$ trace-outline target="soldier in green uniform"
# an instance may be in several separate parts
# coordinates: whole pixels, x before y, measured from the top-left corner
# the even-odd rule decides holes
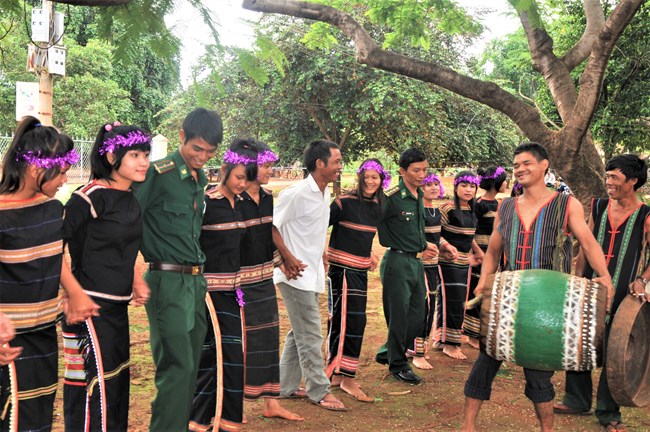
[[[375,358],[378,363],[389,365],[389,370],[397,380],[409,384],[419,384],[421,380],[410,368],[405,352],[410,344],[419,334],[422,321],[412,318],[424,316],[425,289],[424,270],[421,258],[431,258],[438,253],[436,246],[426,241],[424,231],[424,218],[423,193],[420,188],[427,173],[427,162],[424,153],[416,149],[408,149],[401,154],[399,162],[401,178],[398,186],[387,191],[384,206],[384,217],[378,228],[380,244],[388,248],[381,262],[380,273],[383,289],[383,301],[384,313],[388,328],[387,340],[377,353]]]
[[[217,113],[199,107],[186,116],[179,134],[181,145],[174,153],[152,164],[144,182],[134,188],[141,208],[143,223],[142,254],[150,267],[144,276],[150,288],[150,299],[146,307],[150,328],[151,350],[156,367],[155,382],[158,392],[152,404],[151,431],[187,431],[188,427],[201,350],[206,331],[205,299],[206,283],[203,273],[204,256],[199,244],[204,208],[204,190],[208,180],[201,168],[215,155],[222,138],[222,121]]]

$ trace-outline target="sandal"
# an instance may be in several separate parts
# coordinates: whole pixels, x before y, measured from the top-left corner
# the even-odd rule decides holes
[[[334,411],[343,411],[341,412],[347,411],[347,409],[340,400],[337,399],[330,394],[327,394],[324,398],[317,402],[310,399],[310,402],[318,406],[327,410]],[[330,397],[328,401],[328,396]]]
[[[628,430],[627,426],[623,423],[619,421],[615,421],[617,422],[610,422],[604,425],[603,426],[606,432],[627,432]]]
[[[286,396],[282,398],[293,399],[303,399],[308,397],[306,393],[306,392],[305,388],[301,387],[299,387],[299,388],[287,396]]]

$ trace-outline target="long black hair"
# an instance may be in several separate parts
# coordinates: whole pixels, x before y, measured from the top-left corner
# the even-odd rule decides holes
[[[147,136],[140,128],[132,125],[120,125],[116,123],[104,125],[100,128],[95,140],[90,156],[91,168],[90,180],[97,179],[113,180],[112,173],[120,168],[122,160],[128,151],[135,150],[147,152],[151,150],[151,141],[150,136],[148,141],[140,140],[145,142],[140,142],[127,146],[116,146],[110,151],[115,157],[115,161],[111,164],[107,157],[107,153],[103,151],[102,146],[109,140],[115,139],[119,137],[126,139],[130,133],[139,133],[143,138]]]
[[[364,174],[366,170],[358,171],[357,178],[357,187],[354,192],[357,196],[362,204],[364,206],[364,201],[363,188],[365,185]],[[379,187],[372,198],[377,199],[380,205],[384,205],[383,204],[385,197],[383,189],[383,184],[386,178],[385,172],[378,172],[380,179],[381,183]],[[383,170],[383,165],[378,159],[374,158],[370,158],[363,161],[360,166],[361,167],[367,162],[376,162]]]
[[[481,179],[479,186],[482,189],[486,191],[493,189],[498,192],[501,188],[502,184],[506,181],[507,177],[507,173],[501,167],[501,173],[495,176],[499,167],[492,165],[484,169],[479,168],[477,171]]]
[[[73,141],[69,136],[59,133],[54,127],[42,125],[38,119],[32,116],[26,116],[20,121],[15,132],[12,142],[3,159],[2,174],[0,181],[0,194],[19,192],[25,170],[30,163],[23,157],[27,154],[39,154],[45,157],[53,157],[67,153],[75,147]],[[59,164],[49,168],[45,168],[37,180],[37,185],[40,191],[43,185],[60,174],[62,168]]]
[[[228,151],[235,153],[240,156],[248,159],[252,161],[244,164],[245,168],[246,177],[248,181],[253,181],[257,179],[258,166],[257,164],[258,148],[254,139],[250,138],[247,139],[235,138],[229,147]],[[224,160],[223,165],[225,165],[223,177],[220,182],[224,183],[227,181],[232,171],[239,163],[230,163]]]

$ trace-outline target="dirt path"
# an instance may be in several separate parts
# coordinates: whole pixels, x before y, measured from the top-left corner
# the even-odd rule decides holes
[[[359,380],[366,393],[376,398],[374,404],[361,403],[336,388],[333,393],[343,400],[350,410],[345,413],[337,413],[323,410],[303,400],[285,400],[282,404],[306,418],[303,422],[292,422],[262,417],[262,401],[245,403],[245,412],[249,421],[243,430],[268,432],[295,431],[447,431],[458,430],[462,417],[463,385],[478,352],[468,347],[463,348],[469,358],[464,361],[455,361],[438,352],[432,352],[430,361],[434,366],[433,371],[418,371],[425,380],[420,386],[405,386],[387,375],[387,369],[373,361],[375,351],[383,343],[386,329],[381,301],[381,287],[378,272],[370,273],[370,285],[368,303],[368,321],[360,363]],[[521,369],[513,365],[504,364],[495,381],[492,400],[484,405],[479,424],[481,431],[535,431],[535,417],[532,406],[523,394],[524,381]],[[132,308],[130,315],[131,323],[131,373],[132,377],[130,423],[129,431],[148,431],[151,399],[155,392],[153,381],[154,370],[150,356],[148,322],[143,308]],[[594,417],[556,416],[556,431],[602,431]],[[650,431],[650,413],[648,409],[633,409],[623,408],[624,419],[632,431]],[[288,321],[282,300],[280,298],[281,338],[288,332]],[[63,431],[60,399],[63,394],[58,391],[57,416],[54,431]],[[557,373],[554,378],[557,392],[562,394],[564,373]],[[326,318],[326,297],[322,296],[322,316]]]

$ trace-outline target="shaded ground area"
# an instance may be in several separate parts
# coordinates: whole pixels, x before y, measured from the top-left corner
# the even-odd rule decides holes
[[[304,400],[284,400],[282,404],[306,418],[304,422],[292,422],[275,419],[265,419],[262,415],[262,401],[245,402],[245,412],[249,421],[243,430],[269,432],[292,431],[457,431],[461,424],[463,401],[463,386],[478,352],[467,346],[462,347],[469,359],[463,361],[453,360],[439,352],[432,352],[430,362],[435,368],[431,371],[417,371],[425,380],[420,386],[407,386],[396,381],[387,373],[387,368],[373,362],[375,352],[384,341],[386,329],[381,300],[381,285],[378,271],[369,275],[368,321],[360,365],[359,381],[367,394],[375,398],[375,403],[371,404],[358,402],[337,388],[333,393],[345,403],[350,411],[343,413],[326,411]],[[479,420],[479,431],[536,431],[535,415],[531,403],[522,395],[525,383],[521,368],[504,363],[495,381],[491,401],[484,404]],[[130,312],[131,326],[131,403],[129,431],[148,431],[151,400],[156,390],[153,382],[154,370],[150,354],[148,324],[144,308],[132,308]],[[556,431],[599,431],[603,430],[593,416],[556,416]],[[623,419],[632,431],[650,431],[650,409],[623,409]],[[63,431],[61,400],[62,389],[57,394],[57,415],[54,431]],[[288,332],[288,320],[283,303],[280,298],[281,338]],[[564,373],[555,373],[554,381],[558,395],[563,393]],[[321,296],[322,318],[326,317],[326,296]],[[374,248],[380,253],[384,250],[376,243]],[[323,320],[323,334],[327,326]],[[594,381],[598,381],[596,371]]]

